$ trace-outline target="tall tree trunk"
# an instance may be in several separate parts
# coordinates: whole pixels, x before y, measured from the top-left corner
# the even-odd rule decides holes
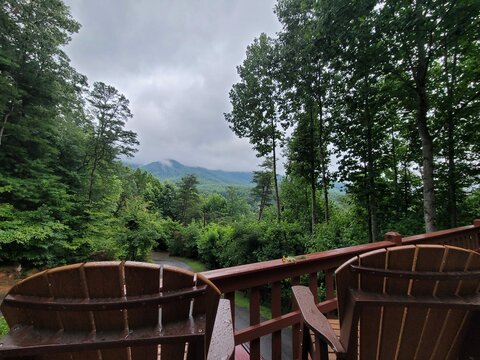
[[[415,81],[415,87],[417,98],[417,105],[416,124],[422,146],[422,172],[423,194],[424,216],[425,228],[426,232],[431,232],[436,230],[436,207],[435,202],[434,179],[433,139],[429,131],[427,122],[428,106],[428,96],[426,88],[427,82],[427,76],[429,59],[426,53],[426,40],[424,32],[419,30],[426,26],[424,21],[418,21],[417,28],[413,30],[416,31],[416,39],[417,61],[416,66],[411,69],[413,77]],[[417,19],[425,20],[421,9],[417,7],[416,12]]]
[[[377,206],[376,191],[375,176],[374,161],[372,151],[372,132],[370,119],[368,119],[367,142],[368,149],[367,150],[367,182],[368,202],[368,208],[370,216],[370,229],[371,233],[370,238],[372,242],[377,240],[378,232]]]
[[[271,120],[272,132],[272,155],[273,159],[272,160],[273,172],[275,191],[277,210],[277,221],[280,222],[281,220],[281,214],[280,201],[278,185],[277,174],[277,169],[276,148],[276,144],[275,125],[273,119]]]
[[[325,127],[323,115],[323,101],[320,95],[319,108],[319,140],[320,160],[321,172],[322,186],[324,202],[324,219],[325,223],[329,222],[330,215],[329,212],[329,199],[328,195],[329,185],[327,173],[327,148],[325,132]]]
[[[310,150],[310,177],[311,199],[311,233],[313,234],[315,230],[315,227],[317,223],[317,205],[316,200],[317,180],[315,174],[315,168],[316,170],[315,161],[315,143],[314,139],[315,135],[315,124],[312,106],[310,106],[310,128],[311,144],[312,148]]]
[[[457,55],[456,48],[454,51],[451,67],[451,77],[449,77],[449,66],[448,45],[447,38],[445,38],[445,53],[444,60],[447,91],[448,106],[447,117],[447,147],[448,169],[448,178],[447,180],[448,184],[447,207],[450,218],[449,224],[452,228],[457,226],[457,181],[455,155],[456,157],[455,148],[455,140],[454,136],[455,124],[455,119],[453,106],[454,98],[454,89],[456,82],[456,77]]]
[[[367,128],[367,138],[366,169],[368,209],[370,224],[370,241],[373,242],[377,240],[378,232],[377,203],[374,160],[373,151],[373,124],[374,120],[372,117],[370,110],[370,102],[369,93],[370,87],[368,77],[368,73],[366,70],[365,74],[364,85],[365,89],[364,107],[364,118]]]
[[[393,125],[391,129],[392,152],[393,174],[394,172],[394,198],[397,216],[400,215],[401,210],[400,197],[400,192],[398,178],[399,174],[398,176],[397,156],[396,152],[395,133],[395,129]]]
[[[435,203],[434,178],[433,140],[429,132],[427,122],[427,115],[428,107],[427,96],[425,86],[422,85],[417,88],[418,105],[417,118],[417,126],[422,145],[422,157],[423,155],[422,170],[423,196],[425,228],[426,232],[431,232],[436,230],[436,210]]]
[[[0,147],[2,144],[2,140],[4,136],[4,131],[9,118],[13,113],[14,106],[13,105],[13,101],[10,110],[4,115],[3,122],[0,129]]]

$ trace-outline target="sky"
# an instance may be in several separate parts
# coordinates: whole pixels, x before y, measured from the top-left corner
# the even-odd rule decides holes
[[[65,49],[75,69],[88,77],[89,84],[99,80],[115,87],[130,100],[130,109],[134,116],[127,124],[127,128],[136,132],[140,143],[139,150],[132,161],[141,164],[169,159],[174,159],[186,165],[231,171],[254,171],[263,159],[258,159],[247,139],[239,139],[229,128],[223,114],[231,110],[228,94],[232,85],[240,80],[235,69],[244,61],[247,46],[263,32],[272,37],[281,29],[273,10],[276,0],[65,0],[73,16],[82,26],[79,33],[73,35],[71,43]]]

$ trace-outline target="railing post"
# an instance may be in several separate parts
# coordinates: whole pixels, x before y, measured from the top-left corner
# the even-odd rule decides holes
[[[384,238],[385,241],[389,241],[395,243],[395,245],[402,245],[402,236],[397,232],[386,232]]]
[[[275,282],[272,284],[271,303],[271,312],[272,318],[275,318],[281,316],[281,282]],[[281,360],[282,356],[282,347],[281,330],[272,333],[272,340],[271,344],[272,348],[272,359],[277,359]]]
[[[300,325],[301,324],[297,323],[292,326],[292,358],[295,359],[300,359],[301,341],[301,331]],[[299,285],[300,283],[300,278],[298,277],[292,277],[291,282],[292,286]],[[292,294],[292,311],[294,311],[298,309],[298,305],[296,303],[293,298],[293,292]]]
[[[480,219],[475,219],[473,222],[473,226],[476,227],[480,227]]]
[[[334,281],[334,269],[329,269],[325,271],[325,290],[326,300],[330,300],[334,298],[335,298]],[[330,312],[326,314],[328,319],[329,318],[334,318],[335,316],[334,312]]]
[[[250,289],[249,293],[250,303],[249,315],[250,321],[250,325],[255,325],[260,323],[260,287],[254,287]],[[259,360],[261,358],[260,347],[260,339],[258,338],[250,341],[250,358],[255,360]]]

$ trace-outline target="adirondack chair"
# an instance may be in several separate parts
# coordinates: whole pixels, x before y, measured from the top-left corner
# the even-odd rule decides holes
[[[293,293],[302,315],[303,342],[302,357],[307,360],[309,352],[312,359],[328,359],[327,345],[333,349],[337,359],[480,359],[480,254],[470,250],[438,245],[400,246],[370,252],[351,259],[337,269],[336,276],[340,337],[336,335],[326,318],[318,311],[309,288],[294,285]],[[476,321],[471,321],[473,315]]]
[[[65,266],[47,270],[28,278],[14,286],[6,296],[0,308],[10,328],[10,332],[0,340],[0,358],[21,359],[143,360],[174,359],[197,359],[209,359],[228,359],[234,350],[233,332],[229,301],[220,299],[220,292],[210,281],[199,274],[173,267],[134,262],[93,262]]]

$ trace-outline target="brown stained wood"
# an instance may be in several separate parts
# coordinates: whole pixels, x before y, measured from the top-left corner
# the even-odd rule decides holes
[[[398,350],[399,359],[414,359],[418,346],[419,340],[422,336],[425,324],[428,320],[428,316],[429,310],[420,308],[411,308],[406,311],[402,336],[402,341]],[[413,270],[422,271],[436,271],[440,269],[444,251],[442,248],[436,248],[429,245],[424,246],[417,246]],[[412,282],[410,294],[414,296],[428,295],[432,295],[435,287],[435,282],[418,280]]]
[[[359,285],[359,275],[351,272],[350,265],[354,263],[358,263],[358,259],[355,257],[346,262],[336,270],[335,275],[337,287],[337,296],[338,308],[340,324],[343,325],[344,315],[342,310],[346,308],[347,299],[349,296],[349,288],[357,289]]]
[[[299,358],[301,354],[301,350],[302,338],[301,328],[300,324],[294,324],[292,327],[292,357],[295,359]],[[296,277],[292,277],[291,281],[292,287],[300,284],[300,277],[298,276],[294,276]],[[298,309],[298,305],[296,303],[293,298],[293,293],[292,296],[292,310],[295,310],[294,311]]]
[[[48,279],[51,287],[51,293],[54,298],[68,298],[77,299],[88,298],[88,291],[83,272],[83,264],[72,265],[53,269],[47,272]],[[79,311],[74,311],[64,312],[60,311],[59,314],[63,327],[67,331],[72,330],[93,331],[95,327],[92,314],[90,313],[85,316],[85,314]]]
[[[94,262],[83,265],[83,270],[87,286],[88,294],[90,299],[121,298],[125,295],[123,289],[123,270],[120,262]],[[100,334],[105,331],[110,331],[114,330],[128,334],[128,328],[126,320],[126,310],[116,310],[112,311],[92,311],[96,332]],[[119,348],[117,349],[111,349],[101,350],[102,360],[111,360],[115,359],[122,360],[129,360],[128,348]]]
[[[27,323],[34,326],[39,326],[51,329],[57,329],[63,327],[58,313],[53,314],[47,311],[27,309],[20,309],[13,305],[2,303],[0,309],[6,320],[8,325],[11,327],[18,323],[24,324]],[[48,272],[46,270],[31,277],[31,281],[24,280],[18,283],[11,289],[9,293],[16,295],[32,294],[32,295],[40,298],[51,297],[50,287],[46,273]]]
[[[304,321],[312,331],[314,331],[316,336],[321,338],[323,341],[327,341],[330,346],[337,352],[344,352],[344,349],[337,336],[328,321],[326,317],[319,312],[313,299],[313,296],[310,290],[304,286],[293,286],[292,289],[295,301],[298,306]]]
[[[260,290],[258,287],[250,288],[249,295],[249,313],[250,325],[255,325],[260,323]],[[256,360],[260,360],[260,340],[261,339],[257,338],[250,341],[250,355],[251,359]]]
[[[464,333],[471,316],[471,311],[455,310],[449,310],[445,315],[445,325],[449,325],[442,328],[437,339],[434,350],[432,354],[432,359],[445,359],[449,354],[454,357],[459,355],[450,352],[451,347],[458,348],[457,344],[460,340],[459,333]],[[457,271],[476,270],[470,266],[474,254],[458,248],[448,249],[448,258],[443,271]],[[462,281],[443,281],[438,284],[436,292],[436,296],[452,296],[458,293],[462,286]]]
[[[193,301],[192,314],[194,317],[199,316],[205,316],[206,318],[205,340],[203,346],[205,352],[208,353],[211,340],[211,336],[215,322],[215,318],[219,304],[220,296],[220,292],[217,287],[201,274],[197,274],[195,285],[200,288],[206,287],[205,295],[194,299]]]
[[[159,266],[135,263],[106,262],[71,265],[53,269],[28,279],[18,287],[14,287],[0,308],[15,321],[15,311],[46,312],[52,314],[60,313],[62,321],[74,319],[63,329],[60,322],[55,329],[38,326],[31,326],[32,320],[27,319],[13,328],[7,336],[1,339],[0,358],[22,356],[27,360],[30,355],[41,354],[43,359],[96,360],[158,360],[158,344],[161,344],[164,359],[183,358],[185,349],[190,348],[188,359],[204,359],[207,347],[206,339],[212,338],[205,330],[216,331],[217,341],[228,346],[217,346],[215,354],[219,354],[223,350],[230,351],[217,358],[228,358],[233,351],[233,328],[227,299],[220,321],[221,330],[213,328],[220,291],[208,280],[199,275],[198,286],[194,286],[195,274],[185,270],[168,267],[164,268],[163,288],[160,289]],[[163,304],[165,322],[159,323],[158,304]],[[198,300],[196,309],[191,312],[190,305],[192,299]],[[134,326],[128,326],[127,321],[130,310],[130,320]],[[28,310],[29,304],[33,304],[33,311]],[[52,323],[56,324],[54,315]]]
[[[406,309],[402,307],[385,307],[383,311],[380,339],[379,359],[395,359],[398,348],[402,338],[404,322],[404,317],[406,314]],[[402,270],[411,271],[413,268],[415,249],[414,245],[406,247],[387,249],[387,261],[386,268],[390,270]],[[392,278],[387,278],[384,293],[390,295],[407,295],[410,283],[410,279]]]
[[[379,348],[379,336],[382,330],[383,308],[365,308],[361,310],[360,331],[362,335],[360,338],[360,358],[365,359],[376,359]],[[367,255],[363,255],[359,256],[359,265],[369,267],[376,267],[384,270],[386,264],[386,250],[383,249],[372,252]],[[384,279],[375,277],[366,276],[361,274],[359,287],[363,291],[377,292],[382,293],[384,290]],[[348,352],[356,351],[357,346],[353,341],[349,346]]]
[[[123,281],[121,277],[120,266],[120,262],[104,262],[100,263],[88,263],[83,268],[85,275],[89,297],[91,299],[122,298],[123,294]],[[127,331],[126,316],[124,309],[114,311],[92,311],[95,323],[95,327],[97,332],[105,330],[122,330]]]
[[[271,315],[273,319],[281,315],[281,282],[276,282],[272,284],[271,299]],[[272,359],[282,359],[282,347],[281,330],[272,333]],[[315,274],[315,281],[316,279],[316,272]]]
[[[157,265],[126,261],[123,268],[124,272],[125,289],[127,297],[132,297],[158,294],[160,290],[160,266]],[[136,329],[145,326],[157,326],[159,319],[159,306],[146,306],[139,309],[129,309],[127,315],[127,320],[129,329]],[[151,359],[155,359],[158,353],[158,345],[151,346],[131,347],[131,354],[132,360]]]
[[[170,267],[166,265],[163,267],[162,278],[162,291],[166,292],[185,287],[190,287],[194,285],[194,279],[191,272],[182,269]],[[177,302],[163,305],[161,312],[162,326],[165,326],[173,322],[188,318],[190,311],[191,299],[179,299]],[[180,358],[185,351],[185,343],[176,343],[174,344],[163,345],[160,350],[161,357],[167,359],[175,359]]]
[[[132,297],[158,294],[160,290],[160,267],[156,265],[150,264],[131,262],[125,262],[124,268],[125,284],[125,288],[127,297]],[[159,312],[158,307],[150,306],[139,309],[132,309],[128,310],[128,324],[129,328],[134,329],[141,326],[156,326],[158,323]]]
[[[334,286],[334,272],[332,269],[328,269],[330,270],[325,271],[325,280],[326,298],[327,300],[335,297]]]
[[[421,317],[425,319],[423,324],[418,324],[417,319],[417,327],[423,325],[422,332],[419,337],[420,341],[415,342],[418,346],[416,353],[417,359],[429,357],[432,353],[436,343],[441,334],[442,328],[445,322],[447,312],[442,309],[428,309],[426,314]],[[437,270],[441,272],[450,270],[446,266],[448,260],[448,256],[445,248],[435,248],[433,246],[423,245],[418,247],[418,257],[416,270],[423,271]],[[419,280],[413,285],[412,292],[413,295],[437,295],[438,282],[424,281]],[[430,263],[432,267],[427,267]]]

